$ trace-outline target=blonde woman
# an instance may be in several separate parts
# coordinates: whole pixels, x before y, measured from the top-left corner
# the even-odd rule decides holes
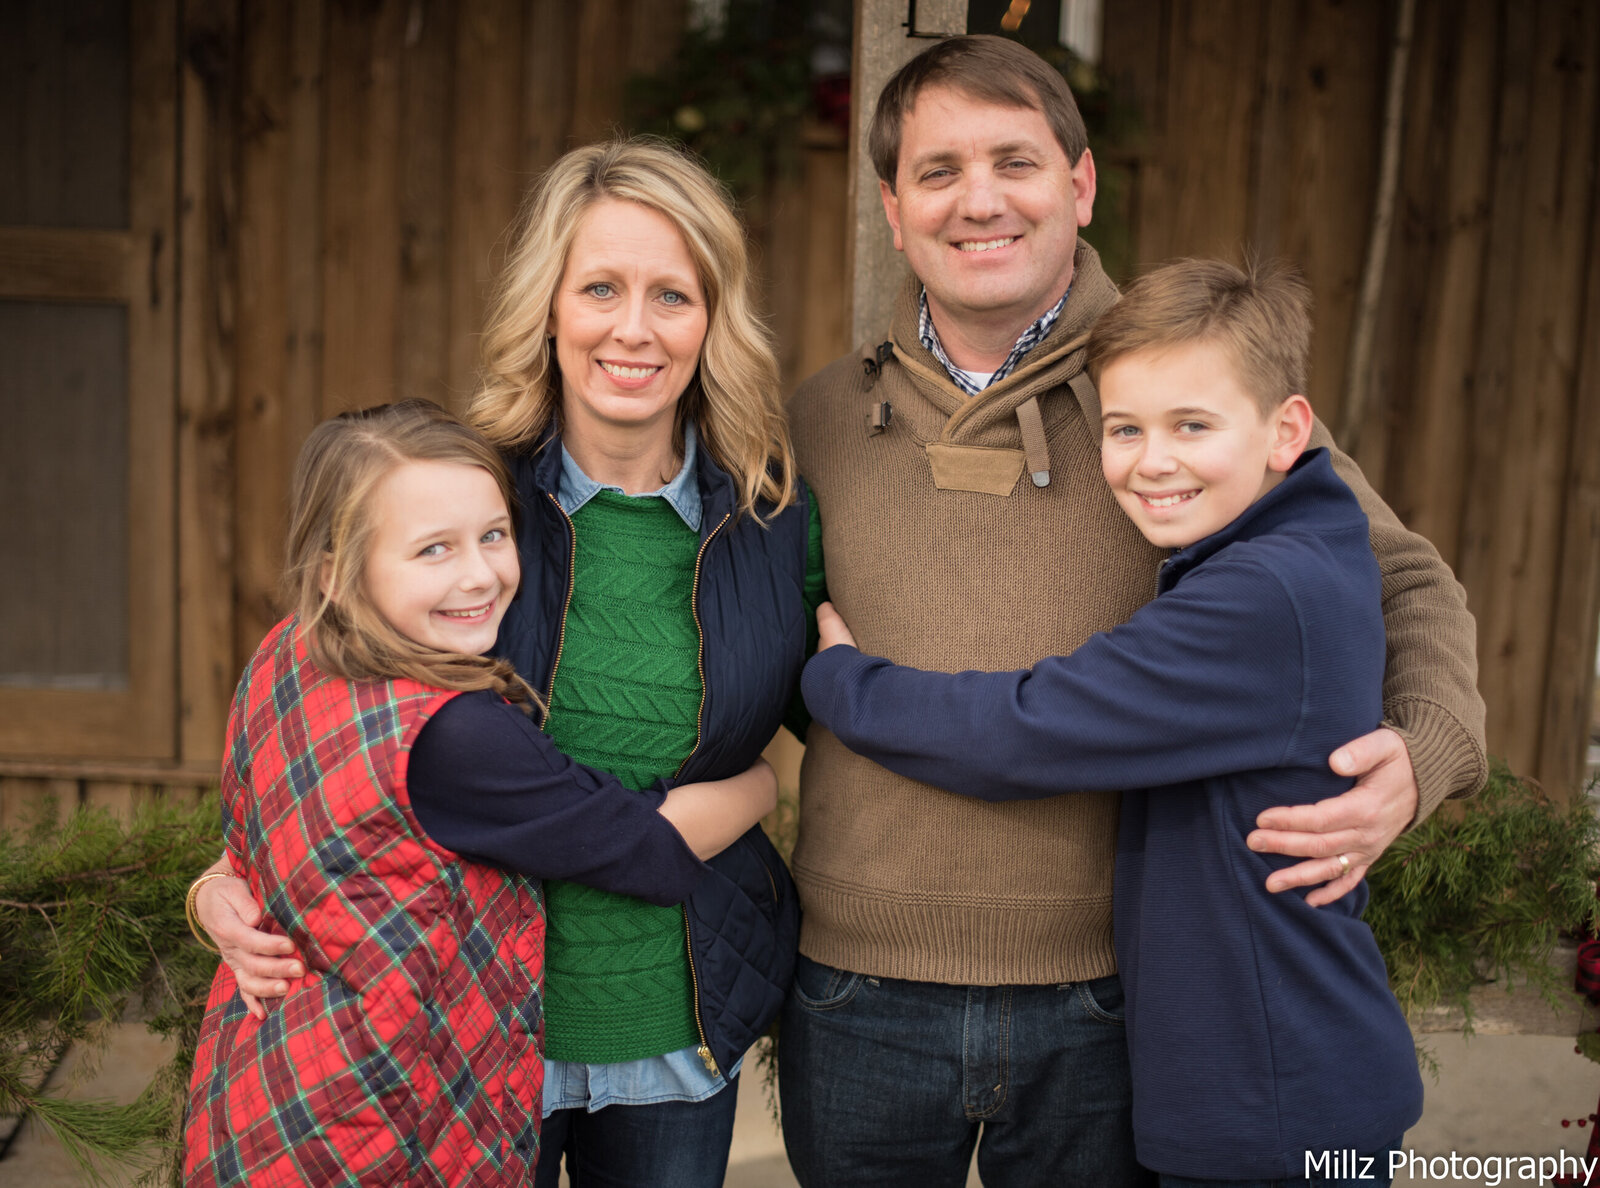
[[[547,702],[543,727],[565,753],[634,787],[735,775],[749,768],[788,711],[822,594],[820,527],[808,491],[795,473],[769,340],[750,303],[746,240],[724,192],[702,168],[667,145],[638,138],[586,147],[565,155],[537,183],[520,217],[484,340],[485,371],[470,417],[508,458],[519,502],[522,590],[505,615],[496,648]],[[759,827],[715,858],[686,902],[667,908],[567,883],[547,883],[545,1127],[536,1184],[557,1185],[563,1151],[573,1184],[708,1188],[722,1183],[732,1131],[736,1081],[744,1051],[775,1017],[792,974],[798,919],[793,881]],[[224,946],[246,989],[271,990],[288,972],[240,927],[213,929],[202,907],[202,920]]]

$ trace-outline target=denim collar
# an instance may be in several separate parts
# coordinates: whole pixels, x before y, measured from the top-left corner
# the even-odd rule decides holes
[[[1029,326],[1017,340],[1008,356],[997,370],[992,373],[986,386],[990,386],[1004,379],[1014,371],[1031,349],[1044,339],[1059,318],[1071,293],[1070,285],[1059,302]],[[930,313],[925,286],[919,299],[918,318],[919,338],[923,346],[938,359],[957,386],[969,396],[975,396],[983,389],[970,378],[967,372],[955,366],[947,356]]]
[[[658,497],[664,499],[692,531],[699,531],[703,515],[703,506],[696,474],[697,450],[697,435],[693,422],[686,422],[684,429],[684,459],[679,471],[671,481],[655,491],[638,493],[639,498]],[[597,482],[584,473],[563,444],[561,448],[561,470],[556,495],[558,503],[570,517],[602,490],[624,493],[621,487]]]

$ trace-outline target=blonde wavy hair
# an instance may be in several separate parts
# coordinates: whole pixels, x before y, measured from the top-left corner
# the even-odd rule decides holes
[[[286,601],[294,608],[312,660],[329,674],[353,680],[409,678],[439,688],[468,691],[491,689],[526,710],[539,699],[505,659],[435,651],[402,635],[376,611],[366,586],[365,571],[373,533],[372,500],[376,488],[395,467],[411,461],[441,461],[482,468],[493,477],[509,510],[517,507],[507,467],[494,447],[465,423],[430,401],[410,400],[342,414],[315,427],[302,448],[291,483],[291,519],[283,584]]]
[[[534,185],[515,224],[507,265],[497,287],[483,341],[481,382],[468,407],[468,418],[498,447],[508,452],[528,448],[561,413],[561,376],[546,326],[577,228],[587,209],[606,198],[638,203],[664,216],[679,230],[694,262],[707,299],[708,325],[697,372],[677,403],[675,428],[681,441],[685,421],[693,420],[703,448],[732,476],[740,493],[739,511],[756,516],[758,499],[780,511],[795,499],[794,457],[779,391],[779,376],[769,334],[752,305],[746,236],[724,189],[702,166],[664,141],[639,136],[586,146],[563,155]]]

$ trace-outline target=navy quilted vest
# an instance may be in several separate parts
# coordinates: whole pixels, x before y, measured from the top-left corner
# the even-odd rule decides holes
[[[775,734],[795,689],[805,657],[806,613],[804,601],[810,493],[802,485],[799,500],[763,526],[734,514],[738,498],[732,481],[701,444],[698,477],[703,509],[699,573],[693,608],[700,628],[704,696],[700,717],[700,742],[679,771],[678,782],[726,778],[747,769]],[[792,975],[798,932],[798,901],[793,881],[780,857],[758,826],[708,863],[710,870],[686,904],[700,1024],[719,1068],[725,1072],[775,1018]],[[496,647],[543,696],[549,693],[569,588],[573,542],[571,522],[555,500],[561,465],[560,437],[552,430],[535,450],[509,457],[519,502],[518,546],[523,570],[521,587],[503,621]]]

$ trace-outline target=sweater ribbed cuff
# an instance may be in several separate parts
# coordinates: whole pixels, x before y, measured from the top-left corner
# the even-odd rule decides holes
[[[1417,811],[1409,827],[1422,823],[1446,798],[1471,796],[1486,782],[1488,769],[1484,751],[1473,732],[1439,704],[1420,697],[1406,697],[1391,700],[1385,704],[1386,724],[1400,734],[1406,745],[1419,791]]]

